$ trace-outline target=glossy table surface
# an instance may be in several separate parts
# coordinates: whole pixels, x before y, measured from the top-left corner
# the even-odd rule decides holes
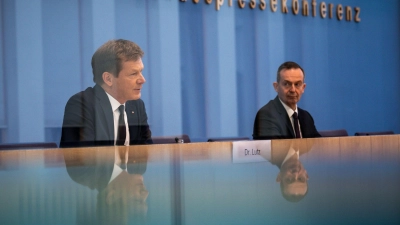
[[[272,140],[270,153],[265,162],[232,163],[232,142],[220,142],[89,148],[32,150],[10,150],[0,151],[0,224],[400,224],[400,135],[349,137],[288,140]],[[122,148],[128,150],[128,165],[126,170],[113,177],[115,152]],[[294,149],[300,154],[289,155],[290,149]]]

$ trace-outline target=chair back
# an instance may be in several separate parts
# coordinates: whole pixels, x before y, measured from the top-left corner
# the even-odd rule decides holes
[[[348,136],[348,132],[344,129],[340,129],[336,130],[328,130],[318,131],[322,137],[337,137]]]
[[[218,138],[210,138],[209,137],[208,142],[220,142],[235,141],[246,140],[250,140],[249,137],[220,137]]]
[[[0,150],[18,150],[35,149],[43,149],[54,148],[58,148],[57,144],[53,142],[39,142],[35,143],[14,143],[4,144],[0,144]]]
[[[357,132],[356,131],[355,136],[363,136],[378,135],[390,135],[395,133],[392,131],[380,131],[378,132]]]
[[[190,137],[186,134],[180,134],[182,135],[164,136],[158,136],[152,137],[153,143],[156,144],[166,144],[183,143],[189,143],[191,142]]]

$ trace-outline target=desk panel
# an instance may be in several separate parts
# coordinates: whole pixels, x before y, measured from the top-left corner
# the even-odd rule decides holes
[[[400,135],[384,135],[380,136],[370,136],[371,140],[371,155],[374,160],[382,159],[386,159],[399,160],[400,152]]]
[[[271,144],[271,151],[263,154],[266,162],[232,163],[232,142],[220,142],[110,147],[63,149],[0,151],[0,203],[0,224],[340,224],[400,224],[400,146],[400,134],[387,136],[349,137],[266,141],[265,144]],[[116,154],[120,150],[126,150],[128,154],[127,170],[116,169],[114,165]]]

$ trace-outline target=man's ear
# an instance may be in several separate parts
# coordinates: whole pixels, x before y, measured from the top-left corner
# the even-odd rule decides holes
[[[102,78],[104,82],[107,86],[112,86],[113,82],[113,78],[114,78],[112,74],[108,72],[104,72],[102,75]]]
[[[274,81],[273,86],[276,92],[278,92],[278,91],[277,88],[278,90],[278,85],[279,85],[276,81],[275,83]]]

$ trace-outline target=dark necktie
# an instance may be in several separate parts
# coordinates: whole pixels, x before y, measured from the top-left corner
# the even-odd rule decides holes
[[[123,145],[125,144],[126,136],[126,128],[124,116],[124,105],[120,105],[119,108],[118,107],[120,113],[118,125],[118,129],[116,145]]]
[[[119,155],[121,160],[120,167],[121,169],[126,170],[127,166],[127,161],[126,163],[127,157],[126,158],[127,149],[128,147],[126,146],[122,147],[121,145],[118,150],[119,150]]]
[[[296,112],[294,112],[293,115],[294,122],[293,120],[295,133],[295,138],[301,138],[300,133],[299,125],[298,116]]]

